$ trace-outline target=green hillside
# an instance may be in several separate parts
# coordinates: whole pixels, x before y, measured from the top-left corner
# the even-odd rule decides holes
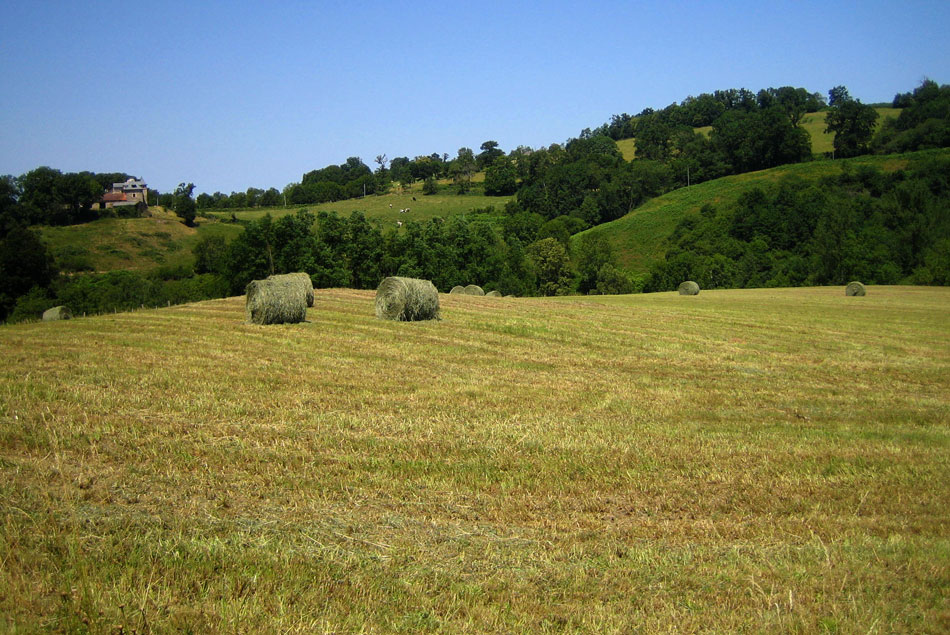
[[[633,274],[645,274],[654,263],[663,258],[667,249],[667,240],[680,220],[689,215],[696,214],[704,204],[727,205],[734,203],[742,193],[754,187],[768,186],[787,178],[816,179],[840,172],[845,165],[856,166],[869,165],[884,171],[895,171],[906,167],[914,157],[950,153],[947,149],[901,155],[869,155],[843,161],[823,160],[777,167],[772,169],[731,176],[680,189],[648,201],[620,219],[594,227],[571,238],[574,243],[584,235],[601,236],[608,241],[619,264]]]
[[[849,298],[839,287],[594,297],[515,299],[441,295],[443,321],[399,323],[376,320],[370,291],[318,290],[306,324],[261,327],[244,324],[243,297],[61,322],[11,325],[0,329],[0,562],[0,623],[11,632],[763,632],[922,632],[946,630],[950,572],[950,321],[950,288],[870,287],[865,298]]]
[[[177,216],[160,208],[152,208],[150,217],[142,218],[107,218],[83,224],[64,226],[41,226],[37,228],[52,250],[54,256],[65,270],[86,269],[96,271],[129,270],[145,271],[162,266],[190,266],[194,260],[192,249],[202,236],[223,235],[228,241],[243,231],[241,226],[225,222],[233,216],[230,210],[205,212],[196,219],[196,228],[186,227]],[[301,209],[332,212],[348,217],[353,211],[363,212],[370,221],[379,225],[383,230],[396,229],[398,221],[425,221],[435,217],[449,217],[493,208],[499,214],[512,196],[459,195],[448,192],[449,186],[445,184],[445,192],[424,196],[419,183],[408,191],[323,204],[234,211],[234,216],[240,220],[256,220],[269,213],[275,218],[297,213]],[[410,211],[400,213],[406,207]]]
[[[187,228],[176,215],[159,207],[150,208],[150,216],[142,218],[106,218],[87,223],[64,226],[37,226],[43,239],[49,246],[55,259],[64,271],[83,270],[102,271],[125,270],[146,271],[162,266],[190,266],[194,259],[192,249],[202,236],[223,235],[228,240],[242,232],[241,226],[222,223],[215,219],[198,218],[197,227]]]
[[[484,172],[478,172],[473,179],[476,187],[472,193],[460,196],[454,193],[450,181],[442,180],[438,194],[422,195],[422,182],[414,183],[406,192],[396,188],[389,194],[313,205],[235,210],[206,210],[197,220],[197,228],[187,228],[172,214],[153,208],[153,217],[138,219],[107,218],[85,224],[66,226],[43,226],[38,228],[64,271],[91,270],[97,271],[128,270],[146,271],[162,266],[188,266],[193,262],[192,249],[202,236],[222,235],[229,240],[241,232],[240,226],[221,222],[235,217],[240,220],[256,220],[269,212],[275,219],[301,210],[334,212],[345,217],[358,210],[382,229],[397,228],[399,222],[428,220],[435,217],[447,217],[492,209],[497,216],[512,196],[491,197],[482,195],[478,184],[484,180]],[[654,243],[656,237],[665,238],[670,229],[663,219],[640,218],[636,223],[643,225],[642,238],[614,237],[617,226],[625,234],[631,219],[630,214],[614,223],[589,230],[593,233],[604,232],[610,234],[623,266],[636,273],[642,273],[664,248]],[[727,200],[732,192],[750,182],[757,182],[771,171],[724,178],[716,185],[702,184],[715,190],[710,196],[705,189],[675,192],[662,199],[662,205],[685,206],[695,210],[708,200]],[[801,125],[811,134],[814,153],[830,152],[832,136],[824,133],[824,112],[806,114]],[[625,159],[630,160],[635,156],[636,139],[625,139],[617,143]],[[886,116],[897,116],[901,109],[877,108],[882,120]],[[649,212],[661,201],[653,201],[635,211],[636,215]],[[801,175],[808,179],[815,173],[813,163]],[[671,217],[682,218],[682,213],[674,209]],[[802,167],[788,166],[789,170],[796,174]],[[880,161],[876,157],[862,160]],[[765,176],[766,180],[781,177]],[[709,127],[696,130],[708,132]]]

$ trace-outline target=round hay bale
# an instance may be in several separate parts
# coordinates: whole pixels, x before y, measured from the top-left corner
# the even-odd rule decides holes
[[[307,309],[307,293],[299,279],[288,278],[272,279],[256,280],[249,283],[246,288],[246,319],[248,323],[263,325],[286,323],[297,323],[305,321]]]
[[[502,297],[502,293],[497,290],[493,290],[486,293],[486,297]]]
[[[679,295],[698,295],[700,291],[700,287],[696,282],[692,281],[685,281],[679,285],[678,289]]]
[[[299,285],[304,289],[306,296],[306,302],[308,307],[312,307],[314,300],[314,291],[312,281],[309,274],[301,272],[297,273],[270,275],[267,279],[272,280],[289,281]]]
[[[387,277],[380,284],[377,290],[375,302],[375,311],[377,318],[381,319],[401,321],[414,321],[439,319],[439,304],[438,291],[431,281],[413,278],[397,277]]]
[[[44,321],[67,320],[72,318],[71,313],[67,307],[61,305],[59,306],[53,307],[43,312],[42,319]]]
[[[464,287],[460,285],[456,285],[451,289],[450,294],[464,294],[465,292],[465,287]]]
[[[482,288],[477,285],[471,284],[464,287],[464,294],[471,295],[480,296],[484,296],[485,294]]]
[[[857,281],[851,281],[846,287],[846,296],[866,296],[866,288],[861,282]]]

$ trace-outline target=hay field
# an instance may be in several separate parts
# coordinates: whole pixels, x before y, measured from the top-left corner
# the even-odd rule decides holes
[[[244,324],[243,298],[59,322],[0,327],[0,629],[13,631],[168,632],[690,632],[947,632],[950,617],[950,288],[870,287],[864,298],[846,298],[843,287],[806,289],[706,291],[692,298],[672,293],[632,296],[525,299],[440,295],[443,321],[407,323],[376,320],[371,291],[318,290],[308,323],[265,327]]]

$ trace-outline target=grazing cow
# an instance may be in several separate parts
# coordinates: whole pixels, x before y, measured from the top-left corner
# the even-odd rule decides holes
[[[401,227],[403,225],[402,221],[397,221],[396,225],[398,226],[396,227]]]

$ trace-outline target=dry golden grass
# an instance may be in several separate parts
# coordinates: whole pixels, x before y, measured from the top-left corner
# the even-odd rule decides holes
[[[372,291],[318,290],[308,323],[263,327],[245,324],[242,298],[53,323],[19,324],[0,328],[0,623],[8,630],[257,632],[426,631],[521,632],[741,631],[938,632],[950,629],[950,289],[869,286],[867,297],[849,298],[838,288],[703,292],[692,298],[673,293],[601,298],[521,299],[441,295],[442,321],[407,323],[375,320]]]

